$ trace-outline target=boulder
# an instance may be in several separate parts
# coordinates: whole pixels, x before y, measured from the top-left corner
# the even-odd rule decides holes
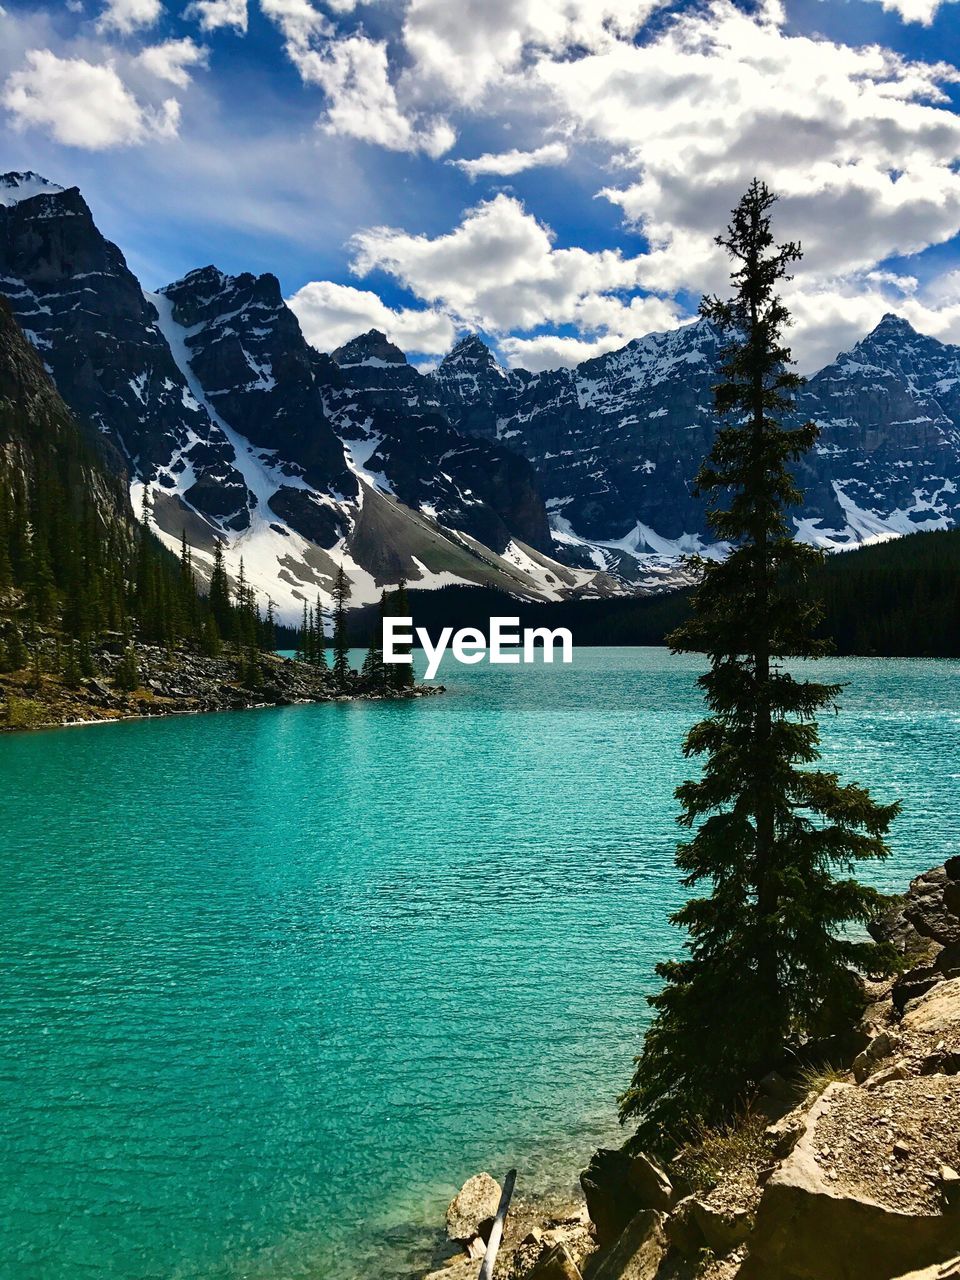
[[[910,1030],[934,1032],[943,1031],[960,1031],[960,977],[941,982],[921,996],[907,1003],[901,1022],[902,1026]]]
[[[654,1280],[668,1249],[668,1242],[664,1230],[664,1215],[652,1210],[641,1210],[633,1218],[614,1245],[605,1254],[591,1276],[591,1280]]]
[[[855,1058],[852,1065],[854,1077],[858,1083],[862,1083],[873,1071],[878,1064],[898,1050],[900,1046],[899,1038],[894,1033],[884,1030],[873,1036],[868,1044]]]
[[[718,1256],[723,1256],[746,1240],[753,1226],[753,1216],[746,1210],[723,1211],[712,1206],[706,1201],[694,1199],[692,1207],[693,1216],[709,1248]]]
[[[638,1212],[645,1209],[661,1211],[668,1209],[675,1198],[674,1190],[669,1178],[659,1165],[644,1153],[631,1154],[627,1149],[600,1149],[595,1152],[588,1167],[581,1175],[580,1180],[590,1218],[594,1222],[599,1248],[604,1249],[614,1243]]]
[[[922,937],[929,938],[945,946],[960,943],[960,859],[952,858],[943,866],[924,873],[911,882],[903,910],[904,917]]]
[[[899,1210],[883,1200],[882,1170],[875,1171],[878,1181],[866,1187],[862,1180],[850,1182],[828,1162],[822,1163],[832,1123],[836,1125],[852,1109],[848,1104],[855,1102],[859,1125],[871,1123],[863,1109],[875,1108],[878,1120],[891,1105],[891,1090],[909,1091],[927,1084],[916,1079],[888,1084],[883,1092],[868,1092],[844,1083],[831,1083],[810,1110],[804,1132],[792,1152],[765,1184],[750,1241],[748,1258],[738,1275],[738,1280],[892,1280],[907,1269],[943,1261],[956,1251],[959,1227],[955,1214]],[[871,1176],[869,1168],[857,1172]]]
[[[499,1204],[501,1188],[489,1173],[484,1172],[469,1178],[449,1204],[446,1212],[447,1234],[449,1239],[466,1243],[478,1235],[487,1240]]]
[[[806,1121],[803,1107],[795,1108],[767,1127],[765,1131],[765,1136],[770,1145],[773,1156],[777,1159],[782,1159],[790,1153],[804,1130]]]
[[[899,1059],[887,1067],[874,1072],[865,1080],[863,1087],[868,1090],[877,1089],[889,1082],[908,1079],[911,1073],[909,1068],[903,1059]]]
[[[690,1195],[679,1201],[666,1221],[664,1229],[671,1248],[687,1259],[695,1258],[707,1244],[696,1217],[694,1207],[696,1196]]]
[[[581,1273],[565,1243],[559,1242],[547,1251],[527,1274],[526,1280],[582,1280]]]

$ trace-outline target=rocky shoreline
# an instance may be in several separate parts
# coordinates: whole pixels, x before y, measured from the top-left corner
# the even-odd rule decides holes
[[[621,1148],[597,1150],[580,1176],[583,1200],[547,1205],[519,1200],[512,1205],[495,1269],[494,1280],[960,1280],[960,856],[915,878],[870,930],[875,938],[893,943],[902,957],[902,974],[883,984],[862,984],[862,1016],[804,1053],[774,1064],[737,1123],[685,1148],[664,1168],[630,1139]],[[476,1280],[501,1189],[488,1173],[470,1179],[447,1208],[447,1234],[452,1256],[423,1280]]]
[[[45,653],[39,678],[32,668],[0,676],[0,731],[71,726],[164,716],[359,699],[375,700],[420,698],[446,692],[443,685],[418,685],[398,693],[382,693],[354,673],[346,687],[339,687],[329,671],[308,663],[266,652],[258,654],[259,673],[253,680],[233,656],[209,657],[183,645],[174,649],[134,644],[138,676],[136,688],[123,689],[120,673],[124,645],[107,641],[92,656],[96,674],[70,684],[60,675],[49,674],[58,667],[51,652]]]

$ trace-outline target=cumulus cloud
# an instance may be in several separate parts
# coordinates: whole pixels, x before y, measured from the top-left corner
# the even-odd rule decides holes
[[[296,58],[297,65],[305,81],[319,85],[327,96],[327,109],[324,126],[328,132],[350,136],[398,151],[423,151],[435,158],[450,149],[457,136],[444,120],[437,118],[416,122],[401,111],[394,86],[389,79],[386,43],[359,34],[330,42],[322,49],[301,51]]]
[[[163,11],[161,0],[108,0],[97,22],[97,27],[101,32],[114,31],[124,35],[153,26],[159,19]]]
[[[569,152],[566,144],[561,142],[546,144],[531,151],[524,151],[515,149],[502,153],[486,153],[476,158],[451,160],[449,163],[460,169],[472,179],[484,175],[512,176],[532,168],[560,164],[567,160]]]
[[[950,0],[880,0],[884,10],[898,13],[905,22],[918,22],[924,25],[930,25],[933,21],[942,4],[950,2]]]
[[[146,48],[138,55],[138,60],[144,68],[156,77],[184,88],[190,81],[189,68],[207,65],[208,51],[205,47],[197,45],[191,38],[169,40],[160,44]]]
[[[61,58],[45,49],[27,52],[25,66],[9,76],[2,90],[2,102],[12,115],[16,128],[39,127],[65,145],[94,150],[145,142],[150,138],[168,138],[176,136],[179,118],[179,105],[175,99],[166,99],[158,109],[142,105],[126,87],[112,64],[93,64],[81,58]]]
[[[404,350],[436,355],[445,353],[452,345],[456,331],[450,316],[432,309],[391,309],[374,293],[327,281],[310,282],[286,300],[298,319],[307,341],[320,350],[328,352],[371,328],[379,329],[393,342]]]
[[[958,80],[956,68],[909,61],[876,46],[857,48],[785,34],[774,8],[754,19],[725,0],[716,0],[707,11],[690,12],[671,22],[656,40],[565,63],[541,63],[536,71],[563,110],[577,115],[580,130],[620,152],[620,164],[634,179],[603,191],[652,243],[646,283],[663,288],[711,287],[703,274],[719,263],[709,238],[756,171],[783,195],[777,221],[782,234],[802,237],[806,253],[803,271],[821,274],[866,269],[890,255],[915,252],[960,230],[960,119],[947,109],[943,87]]]
[[[333,34],[333,28],[328,19],[307,0],[260,0],[260,7],[263,13],[279,27],[287,44],[287,51],[293,61],[298,65],[298,56],[309,49],[310,41],[318,36],[329,36]]]
[[[619,334],[607,334],[591,340],[549,334],[530,338],[508,337],[501,339],[499,346],[510,368],[523,368],[535,373],[560,367],[572,367],[584,361],[622,347],[630,339]]]
[[[241,34],[245,34],[248,26],[247,0],[195,0],[184,11],[184,16],[196,20],[203,31],[209,32],[228,27]]]
[[[636,287],[642,258],[624,258],[618,250],[591,252],[578,248],[554,248],[554,232],[528,212],[517,198],[501,194],[466,211],[454,231],[435,237],[414,235],[392,227],[376,227],[354,236],[353,270],[362,275],[376,269],[386,271],[425,301],[441,305],[473,326],[498,331],[533,328],[543,324],[575,322],[587,298]]]
[[[460,0],[455,5],[448,0],[411,0],[404,20],[403,39],[414,65],[410,74],[426,86],[442,87],[461,102],[473,102],[509,74],[541,57],[608,48],[636,34],[650,15],[666,0],[567,0],[561,5],[552,0]]]
[[[528,212],[518,199],[502,194],[465,211],[457,228],[437,237],[415,235],[390,227],[373,228],[353,238],[353,269],[361,276],[377,269],[389,274],[432,308],[452,318],[457,327],[481,329],[501,336],[500,346],[509,363],[535,369],[573,363],[615,348],[649,331],[675,327],[684,318],[681,307],[671,299],[635,292],[643,257],[628,258],[615,251],[589,252],[579,248],[556,248],[553,230]],[[521,335],[548,325],[575,327],[579,336]]]
[[[287,53],[305,83],[320,86],[328,102],[322,123],[325,131],[377,144],[393,151],[422,151],[436,158],[455,143],[456,134],[444,119],[433,115],[422,120],[402,110],[390,75],[386,42],[371,39],[361,32],[339,37],[329,20],[307,0],[261,0],[261,9],[283,32]]]

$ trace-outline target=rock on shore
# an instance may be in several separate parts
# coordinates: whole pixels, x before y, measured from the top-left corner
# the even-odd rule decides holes
[[[800,1084],[772,1072],[737,1130],[728,1135],[729,1159],[700,1162],[688,1150],[665,1169],[630,1141],[618,1150],[598,1150],[581,1176],[587,1214],[530,1226],[528,1210],[522,1239],[508,1229],[495,1271],[496,1280],[960,1280],[960,857],[917,877],[870,930],[876,938],[892,942],[904,956],[904,972],[893,981],[865,987],[866,1011],[822,1074],[805,1076],[806,1097]],[[476,1280],[480,1263],[463,1255],[428,1280]]]

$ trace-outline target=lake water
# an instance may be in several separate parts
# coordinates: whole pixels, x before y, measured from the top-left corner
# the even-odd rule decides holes
[[[654,649],[578,650],[573,667],[504,668],[444,666],[448,696],[398,704],[335,704],[99,726],[0,738],[0,841],[3,847],[3,927],[0,933],[0,1275],[18,1280],[295,1280],[351,1280],[406,1276],[427,1258],[447,1198],[474,1171],[519,1165],[521,1190],[568,1183],[597,1142],[615,1131],[615,1095],[629,1081],[655,962],[677,946],[666,919],[682,898],[672,864],[676,784],[689,773],[678,746],[699,705],[693,682],[701,663]],[[823,724],[828,759],[887,799],[904,799],[891,862],[871,872],[880,887],[899,889],[911,875],[960,851],[960,662],[855,659],[820,663],[823,673],[849,681],[841,716]]]

